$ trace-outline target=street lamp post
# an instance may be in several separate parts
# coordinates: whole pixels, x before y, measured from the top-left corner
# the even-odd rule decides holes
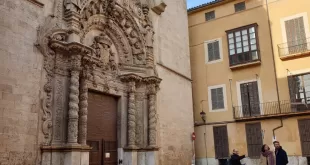
[[[206,113],[204,111],[202,102],[203,103],[205,101],[207,102],[207,100],[201,100],[200,102],[201,106],[201,109],[200,116],[204,123],[205,128],[204,131],[204,136],[205,148],[206,160],[206,164],[208,165],[208,159],[207,150],[206,135]]]

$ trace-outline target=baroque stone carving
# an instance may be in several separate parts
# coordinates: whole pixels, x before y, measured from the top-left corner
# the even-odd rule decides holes
[[[75,55],[77,56],[72,56],[72,63],[70,84],[69,105],[68,133],[68,143],[71,144],[77,144],[78,132],[78,124],[79,98],[79,80],[81,61],[81,56],[79,55]]]
[[[156,100],[156,95],[159,83],[161,82],[161,79],[160,79],[156,77],[149,77],[144,79],[147,85],[148,93],[147,91],[148,96],[149,116],[148,114],[149,120],[149,132],[148,137],[149,141],[149,145],[148,147],[152,148],[156,148],[157,146],[157,119]]]
[[[46,93],[46,95],[42,102],[43,114],[42,121],[43,119],[43,124],[42,128],[45,140],[44,144],[42,145],[49,145],[51,141],[51,137],[52,131],[51,132],[52,124],[52,113],[50,107],[51,109],[52,99],[52,91],[51,80],[48,80],[48,84],[47,82],[44,86],[44,90]]]
[[[64,6],[66,11],[71,11],[78,12],[80,9],[80,0],[64,0]]]
[[[146,57],[144,37],[141,33],[139,33],[141,29],[132,15],[129,11],[121,6],[113,0],[90,0],[85,3],[81,10],[82,20],[83,33],[84,37],[89,30],[94,28],[99,29],[101,28],[106,29],[110,29],[111,35],[109,35],[113,40],[112,36],[122,36],[112,41],[115,43],[121,41],[122,46],[121,47],[126,49],[123,54],[118,52],[120,59],[120,64],[135,65],[140,65],[144,66],[146,63]],[[123,60],[122,56],[126,57],[128,53],[131,53],[131,60]],[[124,39],[125,37],[129,45],[124,44]],[[142,13],[142,5],[139,5],[141,9],[141,14],[144,16]],[[114,44],[117,46],[119,44]],[[130,49],[130,52],[127,50]]]
[[[128,143],[127,141],[128,148],[136,148],[136,103],[136,97],[135,99],[136,91],[136,83],[140,82],[143,79],[139,76],[134,74],[126,74],[128,75],[123,75],[119,78],[124,82],[127,82],[128,84],[128,93],[129,97],[128,104]]]
[[[88,109],[87,111],[88,105],[88,89],[86,79],[87,78],[83,77],[81,82],[80,89],[80,101],[79,122],[79,144],[84,145],[86,145],[87,135],[87,119]]]
[[[52,134],[52,129],[53,125],[52,120],[52,116],[53,116],[51,108],[52,108],[53,96],[53,81],[55,70],[55,61],[56,53],[48,46],[50,40],[64,41],[67,37],[67,31],[61,28],[61,24],[59,24],[58,20],[53,17],[49,16],[45,21],[43,25],[38,28],[38,36],[36,44],[37,48],[41,51],[44,56],[44,63],[43,67],[46,72],[46,83],[44,86],[44,95],[42,101],[43,116],[42,118],[43,122],[42,127],[42,131],[44,135],[44,139],[45,139],[42,145],[49,145],[51,144]]]
[[[128,95],[128,142],[127,144],[129,148],[136,148],[143,138],[137,139],[140,133],[137,129],[137,108],[142,109],[143,105],[137,104],[137,100],[143,99],[136,96],[136,88],[142,81],[147,84],[148,92],[143,95],[147,95],[149,112],[148,116],[149,128],[148,132],[149,146],[156,147],[156,128],[157,122],[156,118],[157,114],[156,107],[156,92],[160,79],[153,77],[143,78],[135,74],[128,74],[117,77],[119,73],[138,73],[147,77],[146,67],[154,67],[153,48],[153,37],[154,33],[152,23],[149,18],[149,7],[137,0],[131,1],[126,1],[127,7],[114,0],[55,0],[55,15],[51,17],[39,31],[38,42],[37,46],[41,49],[44,56],[44,68],[47,74],[47,82],[44,87],[44,95],[42,103],[43,115],[43,133],[46,140],[45,145],[51,145],[51,136],[58,140],[61,133],[53,132],[51,128],[59,127],[60,122],[57,122],[57,109],[57,104],[63,104],[54,99],[53,94],[57,94],[57,90],[62,92],[67,81],[59,81],[55,78],[55,74],[70,79],[67,139],[67,143],[73,145],[79,144],[86,145],[87,129],[87,97],[88,88],[87,83],[89,81],[99,88],[108,93],[120,90]],[[90,30],[95,30],[100,31],[99,35],[93,37],[93,43],[90,47],[83,45],[85,38],[86,34],[92,34]],[[121,83],[125,83],[128,86],[125,92]],[[52,112],[51,107],[54,107],[55,112]]]
[[[115,61],[115,53],[113,53],[111,49],[112,43],[112,42],[108,37],[107,35],[102,33],[98,36],[95,37],[94,40],[93,44],[91,46],[95,51],[96,56],[100,59],[100,61],[102,64],[102,68],[105,70],[109,70],[113,71],[117,70],[117,65]]]

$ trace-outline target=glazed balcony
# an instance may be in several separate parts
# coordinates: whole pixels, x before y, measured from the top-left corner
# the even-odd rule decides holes
[[[294,58],[303,57],[301,56],[306,56],[310,55],[310,38],[306,38],[308,39],[296,40],[291,42],[283,43],[278,45],[278,49],[280,58],[283,60]]]
[[[310,104],[306,104],[301,101],[302,100],[297,100],[293,102],[288,100],[289,101],[279,101],[253,104],[233,107],[234,118],[236,121],[241,120],[250,120],[270,118],[279,117],[301,115],[309,113],[310,115]]]

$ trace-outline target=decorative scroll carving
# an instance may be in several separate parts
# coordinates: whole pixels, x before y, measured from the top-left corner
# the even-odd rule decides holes
[[[52,120],[52,112],[51,107],[52,109],[53,95],[53,82],[55,71],[55,59],[56,55],[54,51],[48,46],[50,40],[64,41],[67,37],[67,31],[61,28],[61,26],[58,21],[58,20],[53,17],[47,17],[43,25],[38,28],[38,36],[36,44],[35,44],[42,53],[44,56],[44,66],[43,66],[46,72],[46,77],[47,81],[45,85],[44,86],[44,94],[42,102],[43,116],[42,118],[43,122],[42,127],[42,131],[44,135],[44,139],[45,139],[42,145],[49,145],[51,144],[52,134],[52,129],[53,125]]]
[[[156,77],[149,77],[144,79],[144,80],[147,84],[148,93],[147,91],[148,97],[149,115],[148,114],[149,120],[149,135],[148,137],[149,141],[149,145],[148,147],[152,148],[156,148],[157,146],[157,119],[156,100],[156,95],[159,83],[161,82],[161,79],[160,79]]]
[[[72,61],[71,78],[70,82],[71,82],[70,86],[70,90],[69,99],[70,97],[69,104],[69,108],[68,134],[68,143],[71,144],[77,144],[78,130],[78,124],[79,98],[79,80],[81,61],[81,56],[79,55],[75,55],[77,56],[72,56]]]
[[[79,120],[79,144],[84,145],[86,145],[87,135],[87,126],[88,104],[88,89],[86,81],[86,77],[83,77],[82,81],[81,79],[80,90],[80,103]]]
[[[126,74],[128,75],[123,75],[120,77],[123,82],[127,82],[128,84],[128,93],[129,97],[128,106],[128,143],[127,141],[128,148],[136,148],[136,107],[136,97],[135,99],[136,91],[136,83],[142,80],[142,78],[141,77],[134,74]]]
[[[51,137],[52,131],[51,132],[52,124],[52,113],[50,107],[51,109],[52,99],[52,90],[51,79],[52,78],[48,77],[48,81],[44,86],[44,90],[46,93],[45,99],[44,97],[42,102],[43,114],[43,118],[42,116],[43,123],[42,130],[44,135],[45,141],[43,145],[49,145],[51,141]]]

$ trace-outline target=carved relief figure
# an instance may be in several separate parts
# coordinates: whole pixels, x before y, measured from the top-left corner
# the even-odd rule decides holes
[[[66,12],[67,11],[72,11],[76,12],[80,11],[80,0],[64,0],[64,4]]]
[[[116,70],[115,56],[111,49],[112,42],[107,35],[102,33],[94,38],[94,42],[91,46],[95,51],[97,57],[100,58],[101,61],[105,70],[110,70],[108,69],[115,70]]]
[[[154,34],[153,27],[152,28],[152,23],[148,16],[149,12],[149,9],[147,5],[144,5],[143,8],[143,13],[145,17],[144,21],[143,22],[143,27],[144,29],[142,31],[144,35],[145,39],[145,45],[148,47],[153,47],[153,43],[154,37],[153,39]]]

